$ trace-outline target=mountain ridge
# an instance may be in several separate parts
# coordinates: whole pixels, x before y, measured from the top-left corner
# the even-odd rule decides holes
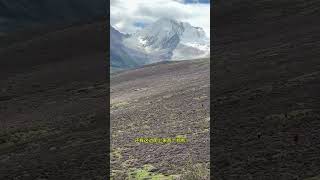
[[[112,31],[110,35],[112,40],[110,42],[111,46],[118,44],[117,49],[125,49],[129,56],[131,56],[130,51],[134,52],[134,56],[138,66],[157,62],[166,61],[180,60],[202,58],[210,56],[210,41],[201,27],[195,27],[186,22],[181,22],[167,18],[160,18],[160,19],[140,30],[132,34],[121,35],[121,38],[115,39],[111,36],[118,36],[119,31],[115,32],[115,28],[111,26]],[[122,58],[114,59],[115,55],[111,56],[111,65],[116,62],[126,61]],[[118,54],[118,52],[113,53],[111,49],[111,54]],[[121,41],[121,45],[117,42],[112,41]],[[130,60],[126,60],[131,64]]]

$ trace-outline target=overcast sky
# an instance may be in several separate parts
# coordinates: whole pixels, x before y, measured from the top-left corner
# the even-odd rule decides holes
[[[206,33],[209,38],[210,36],[210,7],[209,0],[110,0],[110,6],[111,4],[110,11],[111,25],[121,32],[124,33],[132,33],[136,31],[146,25],[153,22],[158,19],[162,17],[166,17],[178,20],[179,21],[189,22],[192,26],[202,27]]]

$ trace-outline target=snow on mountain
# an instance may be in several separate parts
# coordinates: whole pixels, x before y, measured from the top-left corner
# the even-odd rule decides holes
[[[128,48],[122,43],[123,39],[127,37],[127,36],[121,33],[115,29],[111,26],[110,31],[110,63],[112,68],[117,69],[124,69],[136,67],[143,65],[146,61],[146,54],[136,50]]]
[[[127,52],[132,51],[140,55],[136,56],[138,64],[142,53],[144,58],[140,65],[162,61],[175,60],[183,60],[199,58],[204,57],[208,57],[210,54],[210,40],[206,35],[203,29],[199,27],[195,27],[186,22],[180,22],[172,19],[166,18],[162,18],[157,21],[131,35],[125,37],[123,36],[121,40],[122,45],[124,46]]]
[[[189,24],[190,23],[183,23],[184,31],[182,35],[181,42],[182,43],[192,43],[207,44],[209,43],[209,39],[207,38],[205,33],[203,29],[199,27],[194,27]]]

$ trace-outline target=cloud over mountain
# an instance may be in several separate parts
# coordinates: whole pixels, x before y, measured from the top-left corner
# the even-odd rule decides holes
[[[128,68],[163,61],[180,60],[184,60],[208,57],[210,56],[210,41],[201,27],[195,27],[188,23],[166,18],[161,18],[155,22],[132,34],[125,35],[119,32],[111,26],[111,39],[110,43],[111,47],[111,54],[110,58],[111,62],[111,67],[118,68]]]
[[[210,37],[210,3],[189,3],[185,1],[169,0],[154,0],[150,1],[140,0],[131,1],[123,0],[111,0],[110,14],[111,20],[111,25],[123,33],[133,33],[142,28],[141,26],[137,26],[136,24],[150,24],[154,22],[160,18],[173,18],[179,21],[184,21],[189,23],[195,26],[202,27],[208,37]]]

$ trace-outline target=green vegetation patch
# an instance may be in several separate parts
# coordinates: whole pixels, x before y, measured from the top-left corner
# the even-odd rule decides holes
[[[146,165],[141,169],[132,169],[130,173],[129,171],[129,180],[174,180],[178,177],[177,176],[171,175],[167,176],[160,173],[152,172],[155,168],[151,165]]]
[[[119,102],[111,104],[111,109],[116,109],[123,108],[129,105],[129,103],[127,102]]]
[[[207,96],[203,95],[205,96],[194,97],[193,99],[197,100],[201,100],[206,99],[209,97]]]
[[[121,152],[122,154],[122,149],[120,148],[115,148],[117,149],[113,149],[113,151],[111,153],[111,158],[120,159],[122,158]]]
[[[208,166],[210,165],[206,164],[201,164],[203,163],[194,164],[191,162],[189,162],[184,169],[184,173],[182,174],[181,179],[186,180],[205,180],[210,179],[210,171]]]
[[[30,142],[34,140],[49,136],[49,135],[53,135],[58,133],[59,131],[43,127],[44,128],[39,127],[35,127],[33,128],[21,130],[15,130],[7,132],[0,133],[0,149],[3,149],[11,147],[15,145],[17,145]]]
[[[210,179],[210,175],[209,164],[198,163],[194,164],[190,161],[181,169],[182,173],[181,174],[171,175],[167,175],[157,172],[157,170],[154,166],[150,165],[144,165],[143,168],[131,168],[128,170],[112,170],[111,176],[111,180],[116,180],[120,179],[127,180],[206,180]]]
[[[310,178],[303,179],[306,180],[320,180],[320,175]]]

